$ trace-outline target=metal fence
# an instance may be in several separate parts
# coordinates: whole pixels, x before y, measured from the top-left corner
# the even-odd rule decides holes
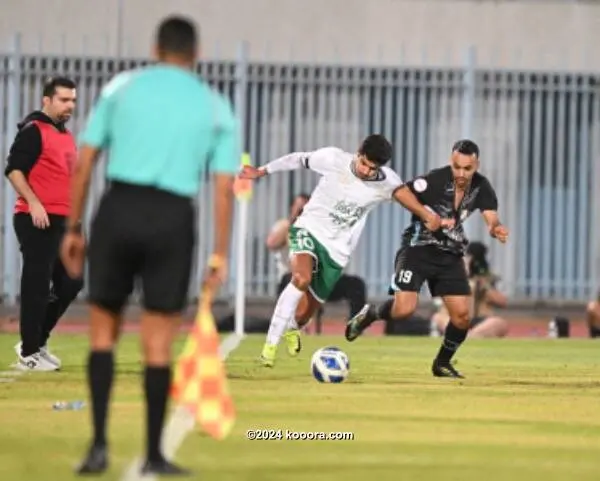
[[[491,179],[499,197],[501,218],[513,232],[509,245],[500,246],[488,239],[479,216],[467,222],[471,240],[483,240],[491,247],[490,256],[495,271],[502,277],[504,291],[514,300],[584,301],[598,291],[600,182],[600,81],[599,73],[481,69],[477,65],[475,47],[467,50],[463,69],[400,66],[391,67],[249,62],[244,45],[236,61],[207,61],[198,65],[197,71],[214,86],[230,96],[243,123],[243,142],[255,163],[262,163],[291,151],[334,145],[353,151],[366,133],[382,132],[393,141],[395,153],[392,167],[407,179],[448,162],[450,146],[458,137],[471,137],[482,147],[481,171]],[[70,125],[77,134],[102,85],[119,71],[145,65],[149,60],[54,56],[20,54],[18,36],[10,53],[0,55],[0,150],[4,159],[15,133],[17,121],[39,104],[43,79],[59,72],[72,76],[78,83],[79,108]],[[265,179],[257,184],[250,211],[248,236],[234,241],[247,243],[247,297],[273,297],[278,280],[273,259],[263,244],[272,222],[286,215],[292,194],[311,190],[317,179],[311,172],[298,172]],[[349,270],[364,277],[372,297],[385,296],[392,269],[393,258],[409,216],[399,205],[384,205],[371,215]],[[18,295],[20,262],[11,223],[14,194],[6,182],[2,186],[2,292],[6,301],[13,303]],[[199,270],[211,247],[210,184],[200,197],[198,268],[189,293],[197,292]],[[101,165],[94,178],[88,214],[93,213],[104,184]],[[232,295],[236,281],[233,277],[224,295]],[[230,272],[235,273],[235,249]]]

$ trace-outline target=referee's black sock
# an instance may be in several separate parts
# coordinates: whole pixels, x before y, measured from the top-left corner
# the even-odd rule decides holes
[[[151,461],[159,461],[163,459],[161,451],[161,440],[171,378],[171,370],[170,366],[146,366],[144,378],[144,385],[147,407],[147,459]]]
[[[437,362],[444,364],[449,363],[456,351],[467,337],[468,330],[457,327],[451,320],[446,327],[443,341],[436,358]]]
[[[99,446],[104,446],[107,444],[106,435],[106,424],[109,400],[114,374],[114,359],[112,351],[92,351],[89,356],[88,365],[88,382],[92,400],[92,405],[94,429],[94,445]]]
[[[590,337],[595,338],[596,338],[600,337],[600,328],[596,327],[597,326],[590,325],[589,328]]]

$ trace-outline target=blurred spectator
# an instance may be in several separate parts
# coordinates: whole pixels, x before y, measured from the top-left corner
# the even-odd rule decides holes
[[[497,285],[499,278],[491,272],[487,256],[487,247],[479,242],[473,242],[468,246],[465,262],[472,291],[472,317],[469,332],[469,337],[505,337],[508,331],[508,324],[505,319],[494,314],[493,307],[505,307],[507,303],[506,296],[498,290]],[[433,300],[439,308],[432,318],[439,331],[444,332],[446,326],[449,321],[448,313],[438,298]]]
[[[589,330],[590,337],[595,338],[600,336],[600,292],[599,292],[595,301],[590,302],[587,307],[587,322]]]
[[[301,193],[294,198],[290,206],[290,214],[289,218],[283,218],[277,221],[272,227],[266,241],[266,245],[269,250],[274,253],[277,264],[278,275],[280,280],[277,292],[278,297],[290,280],[291,276],[290,271],[288,251],[288,231],[290,227],[301,213],[304,206],[308,201],[310,197],[307,193]],[[350,317],[354,316],[363,307],[367,300],[367,294],[366,285],[361,277],[351,275],[343,274],[340,278],[327,302],[334,302],[344,300],[349,302]]]
[[[290,214],[289,218],[283,218],[278,220],[272,227],[266,241],[266,246],[274,255],[277,266],[277,274],[280,281],[289,271],[290,267],[289,263],[288,240],[288,231],[290,227],[296,219],[301,213],[304,206],[308,201],[310,197],[307,193],[301,193],[294,198],[290,206]],[[281,291],[281,283],[278,289],[278,296]],[[287,285],[287,281],[282,286]]]

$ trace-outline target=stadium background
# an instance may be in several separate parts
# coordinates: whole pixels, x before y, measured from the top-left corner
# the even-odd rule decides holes
[[[128,0],[46,0],[42,10],[36,0],[3,0],[0,21],[0,151],[4,160],[18,121],[27,111],[38,107],[42,82],[48,75],[63,73],[73,76],[79,84],[79,106],[71,126],[78,133],[101,86],[119,71],[147,63],[152,30],[158,19],[171,11],[192,15],[201,25],[204,58],[197,70],[217,87],[230,95],[243,124],[243,142],[255,162],[262,163],[292,150],[308,150],[332,143],[353,151],[364,134],[377,130],[392,138],[396,151],[393,166],[405,179],[446,162],[452,140],[471,136],[482,147],[482,171],[491,178],[499,193],[501,217],[513,232],[511,242],[502,248],[489,242],[478,220],[468,221],[471,240],[484,240],[491,248],[490,259],[512,304],[506,315],[521,334],[545,335],[545,323],[558,313],[580,321],[585,303],[599,288],[600,218],[600,94],[600,2],[560,0],[503,1],[431,0],[303,0],[216,0],[196,1]],[[246,293],[250,315],[270,311],[277,282],[273,261],[263,244],[271,223],[285,214],[291,194],[312,188],[317,177],[307,172],[279,176],[257,185],[250,212],[248,237],[242,240],[248,249]],[[408,220],[407,212],[392,204],[373,213],[349,270],[366,278],[370,298],[384,297],[400,235]],[[12,228],[12,192],[3,181],[0,193],[2,234],[1,287],[4,319],[13,315],[18,297],[19,256]],[[190,290],[191,302],[197,293],[199,272],[210,248],[209,229],[201,229],[196,275]],[[221,292],[223,313],[232,307],[237,259],[233,248],[230,284]],[[212,224],[209,208],[200,212],[200,226]],[[104,183],[96,176],[93,200],[97,200]],[[211,192],[207,189],[199,202],[207,207]],[[327,310],[330,317],[346,311],[334,306]],[[78,320],[81,307],[71,309],[71,317]]]

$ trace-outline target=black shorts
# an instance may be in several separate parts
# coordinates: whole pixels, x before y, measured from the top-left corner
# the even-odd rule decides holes
[[[119,314],[132,292],[137,280],[141,281],[143,307],[150,311],[171,314],[179,313],[185,308],[191,274],[195,240],[195,210],[190,199],[177,196],[154,188],[114,183],[103,197],[91,227],[88,255],[89,273],[89,302]]]
[[[426,280],[432,297],[457,296],[469,296],[471,291],[464,262],[462,257],[439,249],[433,246],[409,246],[400,249],[396,254],[395,265],[395,271],[390,288],[390,295],[397,291],[416,292],[420,291],[423,284]]]

